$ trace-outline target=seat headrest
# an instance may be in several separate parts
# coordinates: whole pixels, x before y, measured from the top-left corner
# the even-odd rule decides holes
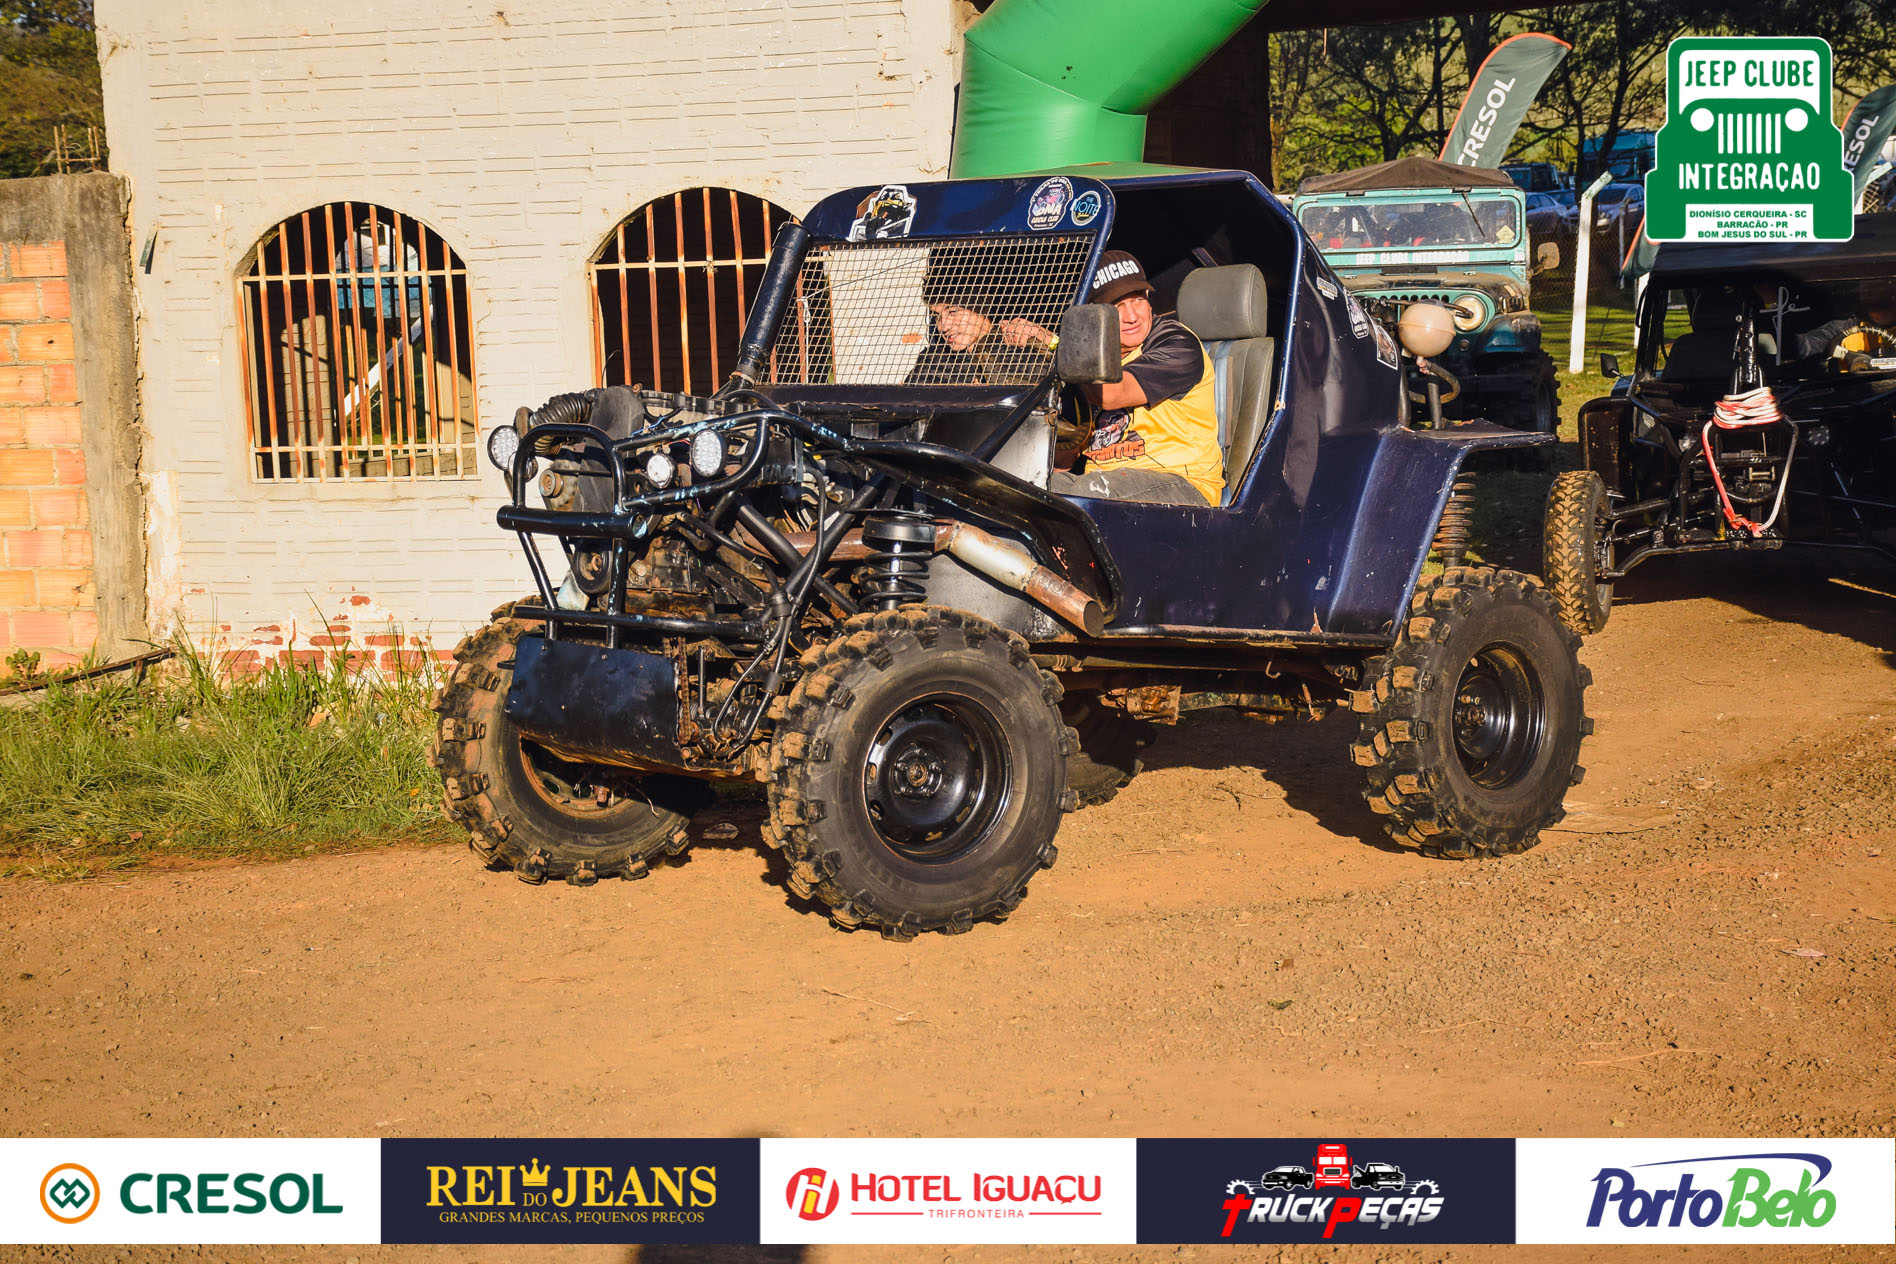
[[[1254,265],[1248,264],[1198,268],[1187,275],[1178,291],[1177,318],[1206,342],[1267,337],[1267,290],[1262,272]]]

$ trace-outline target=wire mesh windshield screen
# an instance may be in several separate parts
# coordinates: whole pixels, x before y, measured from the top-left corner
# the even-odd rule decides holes
[[[788,384],[951,386],[1032,384],[1050,370],[1053,358],[1044,345],[1076,298],[1094,240],[1093,235],[1034,233],[919,241],[812,244],[805,258],[776,342],[771,380]]]

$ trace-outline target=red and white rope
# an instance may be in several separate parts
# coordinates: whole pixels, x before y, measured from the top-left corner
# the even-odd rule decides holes
[[[1783,506],[1790,476],[1790,460],[1795,451],[1797,436],[1795,426],[1791,428],[1788,451],[1770,515],[1760,524],[1736,511],[1722,479],[1712,444],[1712,428],[1735,430],[1773,425],[1785,420],[1772,391],[1764,385],[1750,391],[1723,397],[1715,404],[1712,418],[1703,427],[1701,435],[1702,449],[1728,523],[1735,529],[1746,531],[1754,537],[1760,536],[1774,524]]]

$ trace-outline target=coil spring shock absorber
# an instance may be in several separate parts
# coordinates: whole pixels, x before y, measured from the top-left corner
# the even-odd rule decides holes
[[[934,524],[928,517],[914,514],[886,513],[869,517],[862,530],[862,539],[869,552],[862,578],[868,604],[885,611],[921,601],[927,592],[922,581],[934,544]]]
[[[1474,503],[1474,477],[1470,474],[1464,474],[1457,477],[1449,498],[1443,510],[1432,547],[1444,568],[1460,566],[1464,562],[1471,531]]]

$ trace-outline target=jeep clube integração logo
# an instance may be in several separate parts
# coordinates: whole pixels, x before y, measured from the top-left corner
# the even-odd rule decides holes
[[[568,1224],[611,1223],[705,1223],[705,1211],[717,1202],[717,1170],[709,1166],[564,1165],[557,1168],[542,1164],[537,1157],[524,1164],[427,1165],[428,1207],[436,1210],[442,1223]]]
[[[1844,168],[1842,131],[1831,121],[1832,65],[1829,43],[1815,38],[1680,38],[1668,47],[1667,117],[1655,140],[1655,167],[1646,180],[1648,211],[1646,235],[1654,240],[1839,240],[1852,236],[1854,192],[1849,172]]]
[[[1389,1227],[1425,1225],[1439,1217],[1446,1202],[1436,1181],[1427,1178],[1413,1180],[1391,1163],[1373,1160],[1352,1165],[1347,1146],[1341,1143],[1320,1143],[1309,1165],[1285,1164],[1265,1170],[1261,1175],[1235,1178],[1226,1183],[1221,1237],[1230,1239],[1239,1224],[1304,1224],[1318,1229],[1321,1239],[1332,1239],[1339,1225],[1353,1223]]]
[[[1603,1166],[1593,1180],[1594,1190],[1586,1224],[1595,1229],[1610,1217],[1626,1228],[1678,1228],[1687,1224],[1699,1227],[1754,1228],[1764,1225],[1780,1228],[1823,1227],[1837,1214],[1838,1200],[1834,1191],[1820,1187],[1834,1166],[1828,1157],[1814,1153],[1787,1152],[1719,1155],[1644,1163],[1630,1169]],[[1784,1181],[1784,1162],[1799,1166],[1795,1188]],[[1775,1184],[1766,1164],[1778,1167],[1781,1183]]]

